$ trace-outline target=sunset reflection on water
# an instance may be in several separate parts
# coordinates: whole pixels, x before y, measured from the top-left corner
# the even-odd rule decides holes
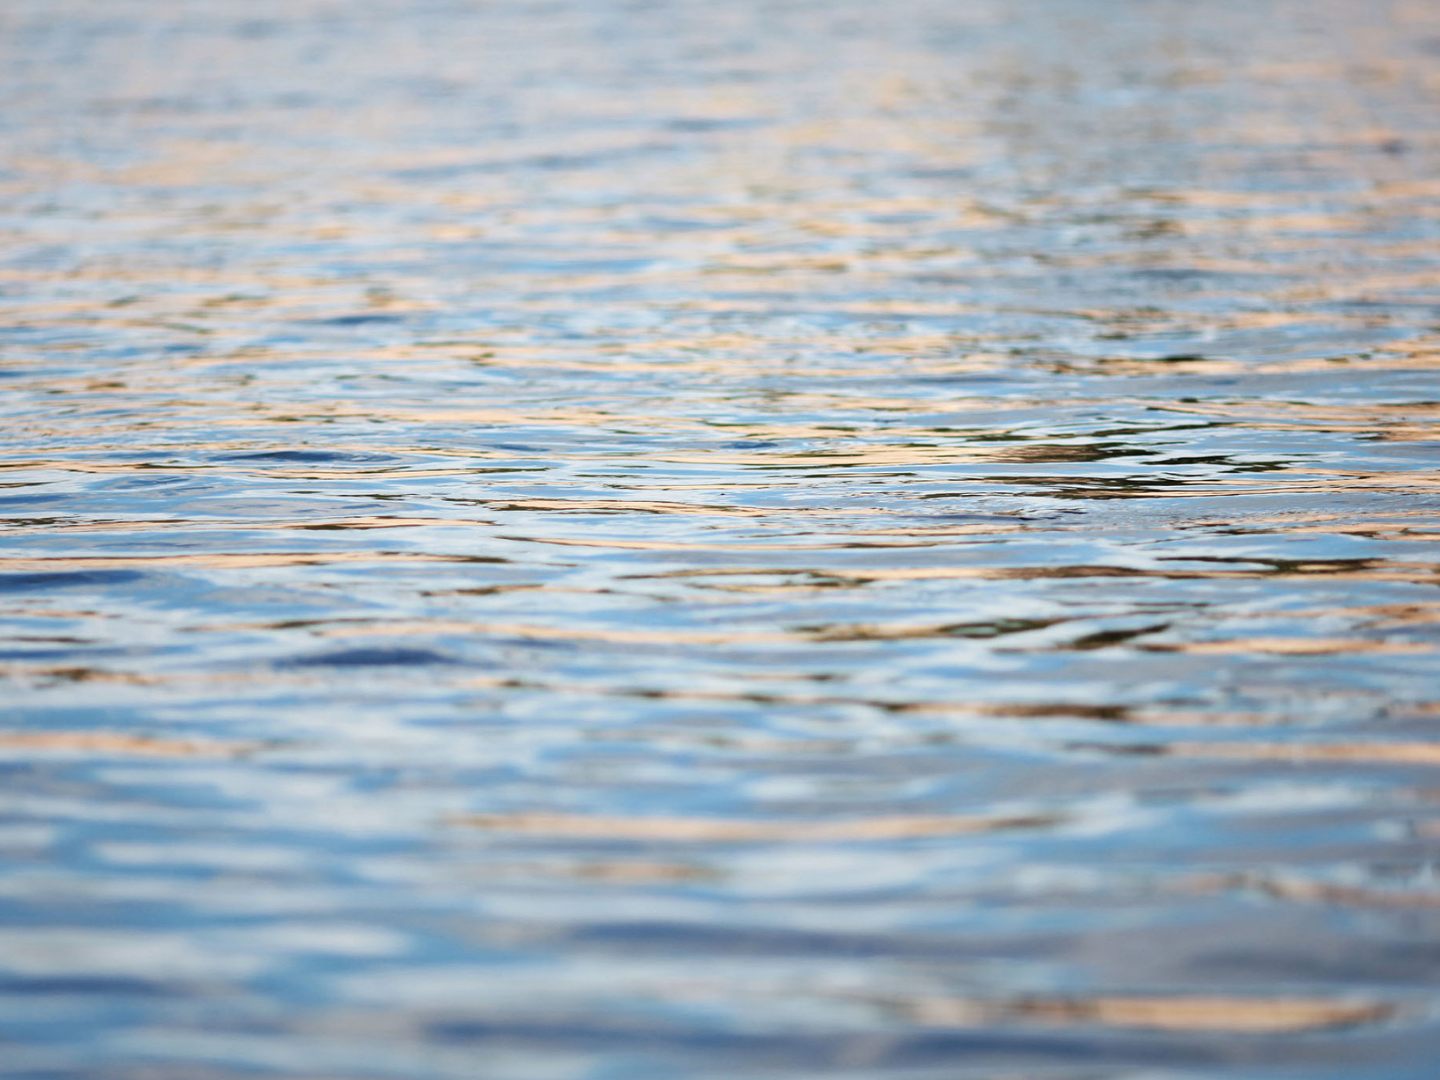
[[[1178,0],[655,1],[10,0],[0,18],[0,1074],[36,1080],[635,1080],[641,1078],[1431,1080],[1439,1050],[1440,516],[1440,6],[1415,0],[1181,4]]]

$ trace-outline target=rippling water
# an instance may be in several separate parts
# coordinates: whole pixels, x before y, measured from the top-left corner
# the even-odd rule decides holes
[[[667,0],[214,0],[10,0],[0,12],[0,693],[0,1073],[46,1080],[378,1080],[1410,1078],[1429,1080],[1440,1052],[1440,473],[1440,7],[1427,1]]]

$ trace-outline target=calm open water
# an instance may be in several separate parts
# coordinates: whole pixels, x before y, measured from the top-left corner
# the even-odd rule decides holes
[[[1440,1064],[1440,6],[1426,0],[734,0],[213,0],[7,0],[0,16],[0,1074],[32,1080],[731,1080],[1330,1080],[1433,1080]]]

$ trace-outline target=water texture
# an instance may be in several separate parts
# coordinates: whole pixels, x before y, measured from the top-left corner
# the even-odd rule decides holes
[[[1426,0],[657,0],[7,0],[0,26],[0,1074],[37,1080],[815,1080],[1432,1080],[1440,1050],[1440,87],[1440,6]]]

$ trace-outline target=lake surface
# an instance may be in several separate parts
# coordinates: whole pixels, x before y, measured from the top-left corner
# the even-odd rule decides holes
[[[495,0],[8,0],[0,19],[0,1075],[34,1080],[1268,1080],[1432,1080],[1440,1032],[1440,4],[1341,0],[825,0]]]

